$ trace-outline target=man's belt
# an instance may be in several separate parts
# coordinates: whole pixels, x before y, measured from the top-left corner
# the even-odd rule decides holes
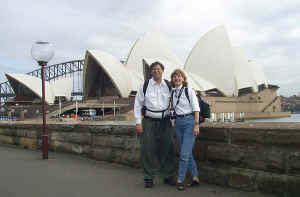
[[[155,118],[147,116],[144,116],[145,119],[149,119],[155,121],[160,121],[169,119],[169,117],[159,118]]]

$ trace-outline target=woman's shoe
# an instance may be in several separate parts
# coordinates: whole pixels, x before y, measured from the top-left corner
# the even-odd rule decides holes
[[[189,184],[189,187],[192,187],[199,186],[199,181],[193,180],[191,184]]]
[[[178,184],[177,182],[176,188],[178,191],[182,191],[186,189],[185,188],[184,183],[180,182]]]

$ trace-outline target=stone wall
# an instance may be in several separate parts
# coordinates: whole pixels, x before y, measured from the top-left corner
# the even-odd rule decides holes
[[[239,189],[247,191],[259,191],[267,193],[278,194],[279,196],[292,197],[300,196],[300,124],[294,123],[278,124],[280,123],[204,123],[201,128],[201,135],[197,138],[194,150],[194,154],[198,164],[200,180],[210,183]],[[111,123],[77,124],[49,124],[47,128],[49,133],[49,143],[52,151],[59,151],[79,154],[93,159],[114,162],[135,167],[139,167],[139,146],[136,140],[135,132],[135,128],[132,123],[120,122],[109,122]],[[37,124],[31,124],[17,123],[15,124],[0,124],[0,144],[11,144],[31,149],[41,148],[41,125]]]

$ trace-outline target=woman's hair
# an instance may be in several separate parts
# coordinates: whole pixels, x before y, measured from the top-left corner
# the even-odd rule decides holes
[[[180,76],[180,74],[183,78],[183,86],[188,87],[187,77],[186,76],[183,70],[179,69],[176,69],[172,72],[171,77],[171,86],[174,87],[175,87],[175,85],[173,81],[173,78],[175,75]]]

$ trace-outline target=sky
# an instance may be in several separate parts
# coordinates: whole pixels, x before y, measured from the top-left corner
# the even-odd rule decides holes
[[[49,64],[62,63],[70,60],[83,59],[87,49],[97,49],[105,51],[121,59],[125,60],[135,41],[149,31],[158,31],[163,33],[168,39],[175,54],[184,62],[196,42],[207,32],[219,25],[225,25],[233,47],[240,47],[249,59],[263,66],[266,77],[270,84],[275,84],[280,87],[278,94],[288,96],[300,93],[300,55],[299,51],[300,47],[300,0],[283,0],[279,1],[261,0],[242,1],[238,0],[185,0],[98,0],[92,1],[72,0],[29,0],[25,1],[7,0],[2,0],[0,8],[0,82],[6,81],[4,72],[12,72],[25,73],[37,69],[38,65],[33,60],[30,54],[30,50],[33,43],[39,40],[48,41],[53,44],[55,55]]]

